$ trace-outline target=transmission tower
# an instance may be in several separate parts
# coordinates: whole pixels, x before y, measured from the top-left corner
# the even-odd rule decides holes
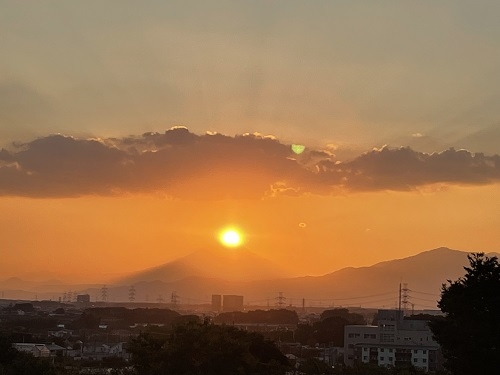
[[[63,295],[63,302],[66,302],[67,300],[67,292],[64,292]]]
[[[284,297],[284,293],[282,292],[278,292],[278,296],[276,298],[275,296],[276,304],[276,305],[280,307],[281,309],[286,303],[286,297]]]
[[[72,302],[73,298],[73,292],[71,291],[69,291],[67,295],[67,300],[68,302]]]
[[[179,301],[179,296],[176,291],[173,291],[171,295],[171,305],[172,303],[175,307]]]
[[[408,285],[407,283],[403,283],[403,286],[401,290],[401,300],[403,312],[403,315],[405,315],[408,308],[410,295],[409,296],[410,289],[408,289]]]
[[[131,302],[131,303],[135,301],[136,297],[136,290],[134,285],[132,285],[129,289],[129,302]]]
[[[106,302],[107,301],[108,293],[108,289],[106,285],[102,285],[104,286],[101,289],[101,297],[103,302]]]
[[[162,294],[160,294],[157,299],[157,302],[160,304],[162,304],[164,301]]]

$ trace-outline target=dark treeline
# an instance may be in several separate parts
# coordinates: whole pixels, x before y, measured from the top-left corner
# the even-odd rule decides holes
[[[231,326],[210,324],[206,321],[202,323],[189,323],[176,326],[172,329],[164,332],[142,333],[136,338],[132,340],[129,349],[133,356],[132,362],[138,375],[159,375],[163,374],[190,375],[208,375],[231,374],[253,375],[264,374],[284,374],[290,367],[287,359],[273,343],[257,333],[244,331]]]
[[[363,316],[355,313],[350,313],[346,308],[338,308],[340,309],[326,310],[321,314],[320,321],[310,324],[299,324],[295,333],[295,340],[304,345],[327,344],[332,344],[335,346],[344,346],[344,328],[346,325],[367,324]]]
[[[297,313],[294,311],[283,309],[279,309],[275,310],[257,310],[245,312],[228,312],[220,314],[214,318],[214,323],[220,323],[231,324],[235,323],[250,324],[254,323],[257,324],[297,324],[299,320]]]
[[[101,324],[107,324],[111,328],[125,328],[137,323],[153,324],[171,324],[177,321],[181,321],[187,318],[172,310],[155,308],[151,309],[137,308],[139,309],[128,309],[124,307],[104,307],[102,308],[94,308],[86,309],[81,316],[68,326],[72,329],[96,329]]]
[[[31,354],[20,352],[12,347],[12,339],[4,335],[0,334],[0,375],[57,375],[67,373],[63,370],[59,371],[52,365],[48,359],[41,359],[33,357]]]

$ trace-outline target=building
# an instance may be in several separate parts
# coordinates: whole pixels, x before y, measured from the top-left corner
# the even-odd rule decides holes
[[[223,304],[222,308],[224,312],[243,311],[243,296],[235,295],[224,295],[223,298]]]
[[[212,311],[216,312],[220,312],[222,308],[222,296],[220,295],[212,295]]]
[[[120,342],[116,343],[93,343],[82,346],[82,359],[91,360],[103,360],[103,358],[115,357],[119,357],[126,360],[130,360],[131,356],[127,349],[128,343],[124,342]]]
[[[76,299],[77,303],[90,303],[90,295],[88,294],[84,294],[80,295],[77,295],[77,297]]]
[[[360,362],[374,364],[387,367],[407,367],[411,365],[426,371],[435,371],[441,368],[441,361],[439,344],[435,341],[426,321],[420,320],[405,320],[402,311],[396,310],[378,310],[378,325],[347,325],[344,330],[344,362],[348,367]]]
[[[35,357],[50,357],[51,353],[49,349],[47,348],[45,344],[27,343],[14,343],[13,342],[12,347],[19,351],[20,351],[32,354]]]

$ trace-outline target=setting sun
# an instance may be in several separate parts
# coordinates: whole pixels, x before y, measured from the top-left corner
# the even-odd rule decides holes
[[[242,244],[242,238],[240,234],[236,230],[232,229],[223,230],[219,238],[222,244],[228,247],[236,247]]]

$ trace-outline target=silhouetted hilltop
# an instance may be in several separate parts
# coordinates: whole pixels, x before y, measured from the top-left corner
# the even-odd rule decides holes
[[[155,302],[159,299],[170,303],[171,293],[176,292],[180,303],[210,303],[212,294],[234,294],[243,295],[245,303],[256,306],[274,305],[276,296],[282,291],[287,298],[286,304],[301,305],[303,297],[309,303],[325,306],[344,306],[393,307],[397,304],[399,283],[408,283],[410,301],[418,309],[435,307],[440,294],[441,285],[449,279],[454,280],[464,274],[463,266],[468,265],[467,252],[441,247],[409,257],[381,262],[368,267],[349,267],[321,276],[310,276],[287,278],[276,276],[276,269],[274,264],[246,250],[217,249],[203,252],[197,252],[161,266],[135,274],[112,285],[108,285],[108,301],[128,301],[130,285],[134,285],[136,292],[136,301]],[[93,301],[101,295],[100,285],[85,289],[79,288],[80,293],[90,293]],[[21,293],[33,296],[35,291]],[[488,256],[500,256],[496,252]]]
[[[222,246],[215,246],[209,249],[197,251],[186,256],[173,261],[132,275],[117,281],[117,284],[133,284],[144,281],[155,281],[172,282],[192,277],[217,278],[234,281],[244,281],[285,277],[286,273],[281,267],[243,247],[236,249],[229,249]]]

